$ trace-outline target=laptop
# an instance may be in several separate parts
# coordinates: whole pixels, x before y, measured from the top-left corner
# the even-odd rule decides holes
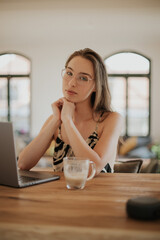
[[[43,171],[43,172],[39,171],[35,171],[19,170],[17,167],[17,159],[15,150],[14,137],[13,128],[13,124],[10,122],[0,122],[0,184],[3,185],[19,188],[26,187],[51,181],[58,180],[60,177],[57,175]]]

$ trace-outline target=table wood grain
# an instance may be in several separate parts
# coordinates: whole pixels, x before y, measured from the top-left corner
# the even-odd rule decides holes
[[[140,221],[129,218],[126,213],[126,203],[129,198],[140,196],[152,196],[160,199],[160,174],[130,174],[116,173],[112,174],[102,173],[90,181],[87,182],[86,187],[82,190],[68,190],[65,185],[65,180],[62,172],[58,174],[61,176],[60,180],[25,188],[17,189],[4,186],[0,186],[0,239],[4,240],[13,239],[19,240],[34,239],[73,239],[77,240],[82,239],[89,239],[96,240],[104,239],[115,240],[119,239],[126,240],[134,239],[143,240],[160,240],[160,220],[148,221]]]

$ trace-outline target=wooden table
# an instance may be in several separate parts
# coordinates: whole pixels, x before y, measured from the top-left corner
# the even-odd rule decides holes
[[[128,218],[125,207],[128,199],[137,196],[152,196],[160,198],[160,174],[124,174],[120,173],[110,174],[102,173],[98,176],[87,183],[85,189],[81,190],[66,190],[64,176],[61,172],[61,180],[55,181],[21,189],[16,189],[4,186],[0,186],[0,239],[19,240],[44,239],[48,240],[53,239],[60,239],[77,240],[81,239],[88,240],[88,239],[97,240],[105,239],[112,240],[116,239],[129,240],[135,239],[142,240],[160,240],[160,220],[150,221],[140,221]]]

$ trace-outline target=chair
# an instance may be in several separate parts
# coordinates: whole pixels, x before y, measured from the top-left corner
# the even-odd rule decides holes
[[[122,161],[118,160],[120,161],[115,162],[114,167],[114,173],[139,173],[142,165],[143,161],[142,159],[135,159],[137,160]]]
[[[150,159],[150,160],[149,164],[141,169],[141,173],[159,173],[159,160],[157,159]]]

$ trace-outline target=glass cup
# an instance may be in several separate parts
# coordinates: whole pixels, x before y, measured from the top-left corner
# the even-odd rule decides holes
[[[95,163],[89,160],[89,159],[77,157],[66,157],[63,159],[64,169],[64,174],[66,182],[66,187],[69,189],[82,189],[85,187],[86,181],[90,180],[95,176],[96,170]],[[90,174],[90,176],[88,176],[89,170],[91,171]]]

